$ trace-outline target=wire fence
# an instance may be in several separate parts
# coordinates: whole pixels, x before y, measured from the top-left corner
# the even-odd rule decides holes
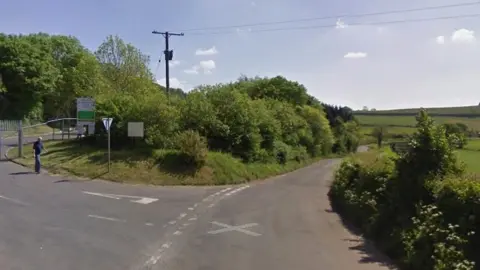
[[[62,140],[75,138],[77,121],[77,118],[62,118],[60,119],[54,119],[41,123],[32,123],[32,121],[8,120],[0,120],[0,160],[4,159],[5,153],[9,147],[18,146],[18,157],[23,156],[23,145],[36,139],[35,137],[40,136],[47,140]]]

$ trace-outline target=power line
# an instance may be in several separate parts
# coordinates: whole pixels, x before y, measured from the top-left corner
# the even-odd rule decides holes
[[[468,2],[455,4],[445,5],[430,6],[426,7],[409,9],[393,10],[378,12],[371,13],[353,14],[345,14],[326,16],[322,17],[306,18],[289,20],[279,21],[261,22],[257,23],[234,25],[224,26],[220,26],[186,29],[179,32],[190,32],[210,30],[214,30],[247,27],[260,26],[273,25],[313,21],[330,19],[343,18],[351,18],[366,17],[393,14],[415,12],[419,11],[436,10],[449,8],[460,7],[464,7],[469,6],[480,5],[480,1],[473,2]]]
[[[467,18],[473,18],[480,17],[480,13],[475,14],[468,14],[449,16],[437,17],[414,19],[396,20],[388,21],[384,21],[364,23],[351,23],[346,26],[362,26],[381,25],[394,24],[409,23],[422,22],[433,21],[454,19]],[[275,28],[255,30],[248,31],[248,33],[271,32],[281,31],[304,30],[309,30],[325,28],[332,28],[337,26],[337,24],[330,24],[326,25],[319,25],[307,26],[291,27]],[[233,31],[225,31],[221,32],[217,32],[195,33],[188,34],[192,36],[217,35],[231,34],[236,33]]]

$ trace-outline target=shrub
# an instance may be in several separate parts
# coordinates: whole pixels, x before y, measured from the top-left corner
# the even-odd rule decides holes
[[[387,182],[393,177],[394,171],[394,159],[389,155],[378,156],[375,154],[368,153],[360,155],[363,159],[353,158],[349,159],[343,162],[335,175],[335,180],[332,184],[329,194],[333,204],[342,212],[357,226],[361,227],[367,232],[371,231],[371,227],[377,217],[378,207],[379,204],[385,203],[385,194]]]
[[[289,159],[290,154],[291,150],[291,147],[285,143],[281,141],[275,141],[274,146],[274,154],[278,163],[283,164],[285,164]]]
[[[404,264],[410,269],[461,270],[474,270],[474,263],[466,259],[463,251],[464,246],[467,242],[465,238],[459,235],[458,231],[459,225],[445,224],[443,217],[443,213],[434,205],[419,205],[417,216],[412,217],[413,226],[403,233],[403,240],[405,252]]]
[[[329,194],[333,205],[352,223],[362,229],[365,234],[377,241],[378,245],[406,269],[419,270],[472,270],[480,252],[480,237],[473,232],[480,226],[480,188],[480,182],[467,179],[463,176],[463,168],[457,161],[453,151],[455,146],[451,144],[443,127],[435,125],[430,117],[423,110],[417,118],[417,131],[410,137],[408,150],[399,157],[387,152],[357,154],[354,158],[344,161],[336,173]]]
[[[177,134],[176,139],[176,144],[181,153],[184,158],[184,162],[189,165],[199,168],[205,165],[207,159],[208,149],[206,141],[204,137],[200,136],[198,132],[190,130],[188,130]]]

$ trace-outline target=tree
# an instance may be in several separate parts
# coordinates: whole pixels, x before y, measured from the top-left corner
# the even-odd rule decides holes
[[[79,40],[73,37],[61,36],[51,36],[51,49],[54,63],[57,69],[61,71],[61,77],[56,81],[55,90],[45,97],[44,110],[44,114],[46,118],[71,117],[75,114],[76,106],[75,101],[77,97],[84,96],[88,96],[92,97],[97,95],[101,90],[104,85],[104,81],[101,72],[100,66],[94,55],[90,53],[87,49],[82,46]]]
[[[464,148],[468,141],[467,138],[468,132],[468,128],[465,124],[461,123],[447,123],[442,125],[445,131],[445,133],[450,144],[454,147],[460,149]]]
[[[369,110],[367,106],[363,106],[362,110],[364,111],[368,111]]]
[[[43,100],[54,91],[57,82],[61,76],[61,73],[56,66],[51,51],[51,41],[48,35],[39,33],[25,36],[19,35],[2,36],[0,40],[0,74],[2,75],[3,91],[2,96],[3,104],[11,106],[0,115],[1,118],[14,118],[18,119],[29,118],[41,119],[43,110]]]
[[[134,92],[143,91],[147,88],[156,87],[153,83],[153,76],[148,67],[149,61],[149,57],[141,53],[141,51],[130,44],[125,43],[119,36],[108,36],[95,53],[95,54],[102,67],[103,73],[110,83],[111,86],[114,91]]]
[[[384,139],[387,133],[387,128],[382,126],[378,126],[380,127],[375,127],[372,132],[372,136],[373,136],[376,138],[378,147],[380,148],[382,145]]]

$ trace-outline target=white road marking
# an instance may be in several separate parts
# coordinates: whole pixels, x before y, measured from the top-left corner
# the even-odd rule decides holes
[[[154,224],[150,223],[145,223],[146,226],[154,226]]]
[[[182,219],[186,216],[188,215],[185,213],[181,213],[183,214],[180,214],[178,218],[179,220]]]
[[[0,199],[3,199],[14,203],[17,204],[25,206],[28,205],[28,204],[18,200],[11,198],[0,195]]]
[[[248,185],[244,186],[243,186],[233,190],[225,194],[225,196],[230,196],[245,189],[251,187]]]
[[[215,206],[215,204],[213,203],[209,205],[208,208],[211,208]]]
[[[100,193],[83,191],[83,193],[90,195],[103,197],[112,199],[116,199],[118,200],[122,198],[127,198],[132,199],[134,200],[129,200],[132,202],[142,204],[149,204],[158,201],[158,199],[156,198],[152,198],[136,196],[123,195],[109,194]]]
[[[193,211],[195,209],[193,207],[189,207],[188,209],[189,211]]]
[[[110,221],[121,222],[125,223],[127,221],[125,220],[119,220],[121,219],[107,217],[95,215],[89,215],[89,217],[99,219],[106,220]]]
[[[168,223],[172,225],[173,225],[177,222],[174,220],[173,220]]]
[[[178,230],[173,233],[175,235],[181,235],[182,233],[182,232]]]
[[[195,217],[190,218],[188,220],[190,221],[194,221],[198,219]]]
[[[148,267],[154,265],[161,259],[162,255],[165,251],[165,249],[168,249],[171,245],[172,243],[170,242],[169,242],[162,244],[162,247],[157,251],[158,255],[152,256],[145,262],[144,266]]]
[[[223,193],[232,189],[231,187],[227,188],[226,188],[220,191],[220,193]]]
[[[244,233],[248,235],[255,236],[260,236],[262,235],[251,231],[245,230],[245,228],[248,228],[259,225],[256,223],[251,223],[243,225],[237,226],[232,226],[218,222],[215,221],[210,223],[217,225],[225,228],[213,231],[209,231],[208,234],[217,234],[225,232],[234,231],[236,231]]]

